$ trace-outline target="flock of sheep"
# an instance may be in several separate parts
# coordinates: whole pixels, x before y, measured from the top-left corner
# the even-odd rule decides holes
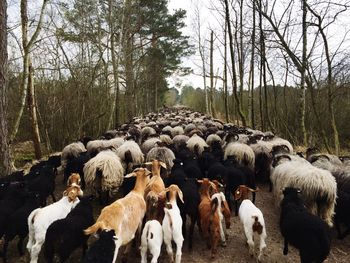
[[[196,225],[211,252],[211,257],[216,258],[218,245],[226,246],[226,229],[230,227],[231,211],[238,215],[242,223],[250,254],[260,261],[266,246],[265,240],[267,235],[263,213],[255,204],[255,195],[260,193],[255,181],[269,184],[276,203],[276,213],[280,213],[280,230],[284,240],[283,254],[288,254],[288,244],[298,248],[301,262],[323,262],[330,252],[331,240],[330,228],[335,225],[339,238],[344,238],[350,231],[350,158],[318,153],[311,148],[305,153],[295,153],[292,144],[270,132],[264,132],[223,122],[185,108],[166,108],[157,113],[150,113],[143,117],[135,117],[130,123],[122,125],[119,129],[108,131],[96,140],[86,137],[65,147],[60,155],[55,155],[32,166],[29,172],[19,171],[0,179],[0,236],[3,240],[2,258],[7,261],[7,249],[12,239],[19,235],[17,247],[20,255],[24,254],[24,239],[29,236],[26,247],[29,252],[31,263],[37,262],[41,249],[47,262],[54,262],[55,255],[63,262],[67,262],[72,252],[79,247],[83,249],[82,262],[116,262],[121,247],[126,247],[121,256],[124,262],[132,245],[136,244],[140,247],[141,263],[147,262],[148,254],[152,255],[151,263],[158,262],[163,242],[171,262],[181,263],[183,241],[187,238],[189,249],[192,249],[193,233]],[[56,201],[54,197],[56,174],[63,174],[63,182],[67,187],[61,199]],[[103,208],[97,219],[93,218],[92,200],[97,198]],[[99,238],[88,247],[87,242],[89,235],[94,235]],[[259,252],[255,252],[254,237],[259,240]],[[51,195],[54,202],[46,207],[46,198]],[[174,254],[172,242],[176,248]]]

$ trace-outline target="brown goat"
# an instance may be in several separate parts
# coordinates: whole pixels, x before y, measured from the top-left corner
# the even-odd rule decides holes
[[[164,213],[165,197],[160,196],[161,193],[165,191],[165,186],[163,180],[160,175],[161,167],[166,168],[166,165],[162,162],[158,160],[154,160],[151,162],[146,163],[146,165],[152,164],[152,177],[146,187],[144,195],[146,202],[146,212],[145,223],[149,220],[154,219],[159,220],[161,224],[164,217]]]
[[[103,208],[95,224],[91,226],[84,231],[86,235],[94,234],[100,230],[108,230],[113,229],[115,232],[115,248],[114,257],[112,262],[115,263],[120,246],[128,245],[124,253],[124,255],[129,251],[131,242],[134,238],[137,231],[141,226],[143,217],[144,217],[146,210],[146,204],[144,198],[144,191],[149,180],[150,171],[144,168],[139,168],[134,170],[134,172],[125,176],[126,178],[131,177],[136,177],[136,183],[133,190],[123,198],[119,199],[110,205]]]
[[[211,248],[211,258],[215,258],[217,251],[217,247],[221,238],[220,235],[220,220],[218,210],[218,200],[216,199],[211,200],[209,193],[210,187],[215,188],[215,184],[205,177],[203,180],[198,180],[201,184],[200,192],[201,200],[199,207],[199,212],[201,228],[203,236],[206,240],[208,249]]]

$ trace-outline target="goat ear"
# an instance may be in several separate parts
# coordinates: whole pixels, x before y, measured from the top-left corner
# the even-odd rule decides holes
[[[181,190],[179,189],[177,189],[177,193],[179,198],[182,202],[183,203],[184,203],[183,196],[183,194]]]
[[[147,169],[145,169],[145,172],[146,176],[152,174],[150,173],[152,172]]]
[[[131,172],[133,173],[130,173],[124,176],[124,178],[127,178],[136,177],[136,173],[135,172]]]
[[[220,192],[220,197],[221,195],[222,202],[226,202],[226,198],[224,194],[225,193]]]
[[[198,183],[202,184],[203,182],[203,180],[197,180]]]
[[[210,186],[214,189],[216,189],[216,185],[212,182],[209,181]]]
[[[145,165],[152,165],[152,162],[147,162],[145,163],[143,164]]]
[[[68,195],[69,199],[73,200],[71,201],[75,200],[78,195],[77,190],[76,189],[72,189],[72,190],[68,192]]]
[[[165,163],[160,161],[159,162],[160,166],[164,168],[165,169],[167,169],[167,167]]]

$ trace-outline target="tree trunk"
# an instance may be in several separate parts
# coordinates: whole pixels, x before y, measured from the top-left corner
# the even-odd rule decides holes
[[[307,53],[306,55],[307,49],[307,30],[306,19],[307,13],[306,0],[303,0],[302,3],[303,14],[302,19],[302,39],[303,37],[302,44],[302,61],[301,82],[300,103],[301,118],[300,121],[302,136],[302,141],[304,146],[307,146],[308,143],[305,123],[306,105],[306,97],[305,84],[305,80],[307,61]]]
[[[259,107],[261,130],[264,131],[265,129],[265,121],[263,113],[263,91],[262,87],[263,83],[263,71],[264,59],[262,53],[262,44],[263,40],[262,27],[262,21],[261,8],[262,10],[261,0],[259,2],[259,20],[260,40],[260,63],[259,82]]]
[[[255,81],[254,83],[255,77],[254,65],[255,51],[255,32],[256,20],[255,16],[256,12],[256,6],[257,5],[253,4],[253,24],[252,35],[251,42],[252,40],[251,51],[251,62],[249,75],[249,83],[250,81],[249,89],[250,87],[249,94],[248,107],[250,124],[253,129],[255,129],[255,122],[254,117],[255,119],[254,112],[254,89]]]
[[[213,56],[213,46],[214,38],[213,40],[214,33],[215,32],[211,31],[210,40],[210,108],[212,116],[215,118],[215,114],[214,97],[214,80],[213,63],[214,63]]]
[[[268,107],[268,93],[266,75],[267,75],[266,70],[266,63],[267,63],[266,59],[265,42],[265,38],[262,26],[262,24],[260,24],[261,28],[260,27],[260,32],[261,40],[260,38],[261,50],[261,58],[262,64],[261,62],[262,71],[262,75],[264,90],[264,110],[265,114],[266,122],[267,123],[266,128],[268,128],[273,131],[274,131],[269,114]]]
[[[36,105],[35,93],[34,78],[34,69],[31,60],[30,55],[28,55],[28,65],[29,63],[28,72],[28,87],[27,85],[28,92],[27,90],[28,96],[28,106],[31,118],[32,132],[32,138],[34,146],[35,154],[36,159],[40,159],[42,156],[41,147],[41,143],[39,130],[37,114]]]
[[[123,49],[125,72],[125,104],[130,106],[126,109],[127,113],[126,116],[127,120],[131,120],[135,113],[135,106],[136,102],[134,100],[134,87],[133,54],[133,36],[131,27],[130,29],[131,24],[130,19],[131,19],[130,15],[132,12],[131,8],[132,8],[132,0],[125,0],[124,3],[125,12],[123,24]]]
[[[115,115],[115,127],[118,127],[120,123],[120,108],[119,97],[120,93],[119,84],[119,74],[118,70],[119,66],[119,53],[117,57],[115,48],[116,44],[117,44],[120,49],[122,43],[123,27],[123,23],[121,23],[121,28],[119,34],[119,39],[116,43],[115,38],[116,30],[114,25],[115,21],[112,21],[113,17],[112,16],[112,12],[114,11],[114,7],[112,3],[112,0],[108,0],[108,8],[109,12],[108,16],[108,20],[110,32],[111,57],[112,61],[113,79],[113,83],[115,95],[115,99],[112,103],[111,116]],[[122,13],[122,17],[120,21],[124,21],[124,7],[121,8],[123,8]],[[112,126],[112,121],[110,120],[109,128],[113,127]]]
[[[240,94],[241,107],[243,110],[244,106],[243,94],[244,78],[244,61],[243,42],[243,34],[244,36],[243,29],[243,0],[240,0],[240,22],[239,20],[240,35],[239,40],[240,38],[239,45],[239,49],[240,51],[238,52],[239,58],[239,76],[240,86],[239,90]]]
[[[7,175],[11,173],[11,164],[10,147],[8,139],[7,109],[7,76],[8,64],[7,41],[7,0],[2,0],[0,4],[0,62],[1,60],[0,67],[0,177]]]
[[[263,62],[261,56],[260,58],[260,62],[259,79],[259,109],[260,123],[261,127],[260,125],[262,131],[265,131],[265,125],[263,113],[263,91],[262,87],[263,83],[262,79],[263,75],[262,69],[263,67]]]
[[[228,100],[228,96],[227,77],[227,22],[225,21],[224,44],[224,78],[223,83],[224,89],[224,93],[225,119],[228,124],[229,121],[229,117]]]
[[[32,47],[38,36],[40,32],[45,9],[47,4],[49,0],[44,0],[42,5],[39,20],[37,26],[30,40],[28,42],[28,25],[27,4],[28,6],[27,0],[21,0],[20,8],[21,18],[22,39],[23,53],[24,51],[23,58],[23,68],[22,77],[20,85],[21,96],[20,103],[20,109],[15,119],[14,126],[11,133],[10,142],[14,140],[17,134],[20,123],[23,113],[26,101],[27,96],[28,74],[28,66],[29,68],[28,59],[28,55],[30,52]]]
[[[233,37],[231,29],[228,0],[225,0],[225,18],[228,26],[228,30],[230,47],[230,51],[232,68],[232,78],[233,91],[237,109],[239,115],[241,119],[243,127],[244,126],[246,126],[246,119],[243,112],[242,111],[241,107],[240,100],[237,93],[237,78],[235,66],[235,60],[233,46],[234,45],[233,41]]]
[[[322,26],[322,20],[321,16],[317,14],[314,10],[311,9],[306,0],[302,0],[304,1],[305,9],[308,8],[313,15],[317,18],[318,22],[317,26],[319,30],[323,40],[324,45],[327,64],[327,69],[328,73],[327,78],[327,87],[328,105],[328,109],[330,117],[331,122],[331,128],[333,132],[334,143],[335,153],[337,155],[339,155],[340,149],[339,136],[335,118],[333,100],[333,85],[334,85],[332,69],[332,60],[330,56],[327,37],[325,34],[324,29]],[[330,151],[329,148],[328,151]]]

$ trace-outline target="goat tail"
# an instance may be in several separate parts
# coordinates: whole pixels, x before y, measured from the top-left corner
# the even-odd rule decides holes
[[[35,220],[35,218],[38,212],[41,208],[36,208],[38,209],[33,210],[28,217],[27,221],[28,223],[28,227],[29,233],[31,230],[34,231],[34,225],[33,227]]]
[[[171,216],[168,208],[164,208],[165,215],[163,216],[167,216],[169,220],[170,230],[171,228],[172,233],[174,232],[173,225],[172,217]]]
[[[33,210],[28,217],[27,221],[28,225],[28,240],[27,247],[29,252],[34,244],[35,240],[35,231],[34,227],[35,217],[36,216],[38,212],[41,208],[36,208],[38,209]]]
[[[253,232],[257,232],[260,235],[263,231],[263,225],[262,225],[260,221],[259,223],[259,217],[257,215],[253,215],[252,217],[254,220],[253,227],[252,225]]]
[[[143,230],[141,238],[141,242],[142,246],[148,247],[149,230],[150,226],[149,222],[150,222],[149,220],[145,225],[144,229]]]
[[[218,198],[213,198],[215,199],[211,200],[211,211],[209,219],[209,231],[210,229],[213,221],[213,217],[219,205],[219,203]]]
[[[93,225],[84,230],[84,234],[87,235],[95,234],[96,233],[100,230],[106,229],[104,222],[100,221],[97,222]]]

